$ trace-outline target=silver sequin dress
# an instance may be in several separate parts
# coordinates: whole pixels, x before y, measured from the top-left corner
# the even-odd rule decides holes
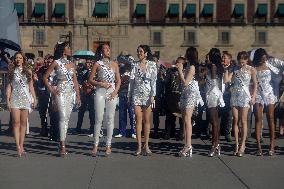
[[[59,67],[54,71],[56,79],[57,89],[59,93],[55,98],[59,114],[59,121],[60,137],[60,141],[65,141],[70,117],[74,104],[76,94],[74,89],[72,85],[68,82],[62,68]],[[72,69],[67,70],[72,79],[73,78],[74,72],[74,68],[70,68]],[[55,61],[59,61],[61,60],[57,60]]]
[[[11,87],[12,89],[11,94],[11,98],[10,102],[11,104],[11,108],[20,109],[25,109],[29,110],[31,109],[31,94],[29,94],[30,96],[28,96],[26,91],[30,92],[29,91],[29,86],[28,81],[26,76],[21,74],[19,68],[16,68],[14,72],[13,80],[11,82]],[[21,78],[26,87],[25,91],[19,82],[19,80],[15,75],[16,72]]]
[[[238,107],[250,107],[250,103],[251,97],[249,90],[250,83],[251,79],[251,71],[252,67],[248,65],[246,65],[246,66],[240,69],[234,70],[233,75],[232,81],[231,96],[231,106]]]
[[[200,93],[198,83],[195,79],[194,76],[187,86],[182,86],[182,91],[180,99],[180,106],[181,110],[185,110],[187,108],[191,108],[196,107],[199,103],[202,105],[203,105],[203,101],[201,96]],[[189,69],[186,70],[189,71]]]
[[[277,100],[277,98],[275,95],[273,90],[271,76],[272,74],[270,69],[265,70],[257,71],[258,87],[256,98],[256,103],[259,103],[263,105],[275,104]]]
[[[220,91],[219,86],[221,86],[221,80],[217,78],[218,79],[211,79],[211,75],[209,72],[206,78],[206,104],[207,108],[214,108],[218,106],[220,107],[224,107],[225,105],[223,98],[223,94],[221,90]]]
[[[144,72],[141,70],[139,66],[140,62],[135,62],[135,63],[132,68],[132,70],[130,76],[130,80],[128,93],[128,97],[130,97],[131,98],[134,105],[145,106],[149,106],[151,103],[149,98],[156,95],[156,90],[157,70],[156,63],[151,61],[147,60],[146,65],[146,71]]]

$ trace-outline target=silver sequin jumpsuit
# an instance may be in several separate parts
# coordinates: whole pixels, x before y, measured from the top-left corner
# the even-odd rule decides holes
[[[55,73],[57,88],[59,94],[55,96],[55,99],[59,114],[59,125],[60,137],[60,141],[65,141],[67,132],[70,115],[72,111],[74,105],[75,97],[76,94],[74,88],[67,80],[62,68],[58,67],[55,71],[54,73]],[[74,68],[71,68],[68,72],[71,77],[72,78],[73,78],[74,72]],[[57,60],[55,61],[59,61],[61,60]],[[73,82],[73,81],[74,80],[70,81]]]

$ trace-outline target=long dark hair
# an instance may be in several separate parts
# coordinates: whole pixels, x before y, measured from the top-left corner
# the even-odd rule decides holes
[[[25,75],[27,78],[28,82],[30,82],[32,77],[31,72],[31,70],[26,60],[26,58],[23,52],[21,51],[19,51],[15,53],[12,61],[9,65],[8,68],[8,81],[10,84],[13,79],[14,75],[14,70],[15,70],[17,66],[16,65],[16,60],[15,60],[17,55],[20,54],[23,58],[23,68],[22,75]]]
[[[222,72],[223,68],[221,62],[222,62],[222,58],[220,50],[216,48],[212,48],[209,52],[208,54],[209,56],[209,60],[212,64],[216,65],[217,69],[217,74],[219,78],[222,78]]]
[[[186,51],[185,57],[188,63],[191,65],[197,66],[198,64],[198,52],[196,48],[194,47],[189,47]]]
[[[253,61],[253,65],[257,67],[261,65],[261,60],[264,55],[268,58],[268,55],[265,49],[261,48],[260,48],[255,51]]]
[[[96,62],[103,59],[103,54],[102,49],[103,51],[103,46],[105,45],[109,46],[109,44],[105,43],[104,44],[100,44],[95,53],[95,56],[94,61]]]
[[[147,45],[139,45],[137,49],[137,53],[138,51],[138,49],[141,48],[143,49],[144,53],[148,53],[147,54],[146,60],[153,61],[154,61],[153,55],[149,46]]]
[[[69,41],[68,43],[67,41],[62,43],[57,43],[54,49],[54,56],[55,60],[60,59],[63,55],[65,47],[69,45]]]

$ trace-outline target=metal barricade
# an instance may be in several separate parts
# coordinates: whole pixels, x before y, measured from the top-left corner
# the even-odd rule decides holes
[[[3,110],[6,106],[6,92],[7,80],[8,72],[6,71],[0,71],[0,110]]]

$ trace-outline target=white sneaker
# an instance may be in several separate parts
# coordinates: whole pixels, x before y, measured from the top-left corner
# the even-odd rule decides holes
[[[134,139],[136,139],[136,134],[132,134],[131,137]]]
[[[114,138],[120,138],[124,135],[119,134],[117,135],[115,135]]]
[[[86,136],[90,137],[94,137],[94,135],[92,134],[90,134]]]

